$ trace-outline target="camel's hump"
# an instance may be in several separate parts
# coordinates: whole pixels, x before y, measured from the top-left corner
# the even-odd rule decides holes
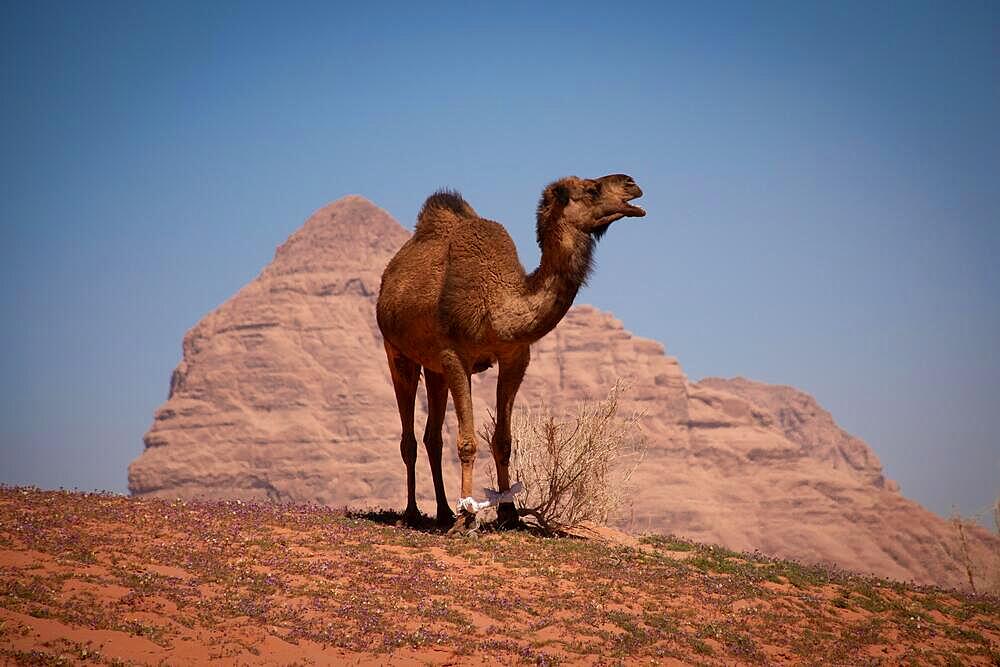
[[[427,234],[442,230],[463,219],[470,218],[478,218],[478,214],[464,199],[458,192],[451,190],[439,190],[427,198],[418,216],[415,230],[416,234]]]

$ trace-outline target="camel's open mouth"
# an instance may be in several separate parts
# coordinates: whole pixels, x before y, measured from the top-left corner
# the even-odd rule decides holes
[[[625,215],[631,217],[642,217],[646,215],[646,211],[642,207],[631,204],[631,200],[642,196],[641,194],[630,199],[622,201],[625,208]]]
[[[643,196],[643,191],[630,176],[623,174],[613,174],[596,179],[602,184],[606,199],[601,211],[604,215],[597,221],[597,228],[606,229],[606,225],[626,217],[642,217],[646,215],[646,211],[641,207],[630,202]]]
[[[632,200],[642,196],[641,190],[640,192],[622,200],[620,206],[612,209],[608,214],[599,219],[592,231],[598,239],[603,236],[610,224],[625,217],[645,217],[646,211],[641,207],[630,203]]]
[[[624,208],[623,212],[626,216],[633,217],[642,217],[646,215],[646,211],[642,207],[629,203],[633,200],[642,197],[643,195],[642,191],[637,186],[633,186],[633,192],[630,192],[628,197],[624,199],[622,203]]]

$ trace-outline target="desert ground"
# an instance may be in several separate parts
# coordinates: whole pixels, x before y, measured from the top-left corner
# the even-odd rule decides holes
[[[421,529],[397,527],[394,512],[337,510],[321,506],[126,498],[118,495],[3,487],[0,496],[0,655],[6,664],[218,665],[429,664],[884,664],[991,665],[1000,662],[1000,603],[998,599],[868,577],[655,535],[634,538],[603,528],[584,536],[543,537],[529,531],[485,532],[477,537],[448,537],[430,523]]]

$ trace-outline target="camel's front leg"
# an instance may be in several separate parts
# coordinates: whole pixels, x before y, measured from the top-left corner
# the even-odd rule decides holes
[[[529,362],[529,348],[525,348],[517,354],[499,361],[499,377],[497,387],[496,428],[491,441],[491,448],[497,470],[498,491],[503,492],[510,488],[509,469],[511,450],[511,415],[516,395],[523,378]],[[498,506],[498,521],[501,526],[509,526],[517,523],[518,519],[514,502],[505,502]]]
[[[440,354],[445,378],[450,389],[458,419],[459,432],[457,446],[462,468],[461,498],[472,496],[473,471],[476,453],[476,439],[473,416],[473,408],[471,394],[470,375],[456,352],[452,350],[445,350]]]

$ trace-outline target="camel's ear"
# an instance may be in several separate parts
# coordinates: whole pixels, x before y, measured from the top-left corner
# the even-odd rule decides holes
[[[569,204],[570,196],[569,188],[562,182],[553,182],[544,189],[538,204],[537,213],[539,221],[552,219],[560,216],[563,209]]]
[[[565,207],[569,202],[569,190],[565,184],[560,181],[549,186],[546,190],[544,198],[551,204],[560,207]]]
[[[552,221],[560,217],[564,208],[569,204],[570,196],[569,188],[562,182],[556,182],[551,184],[544,189],[537,208],[537,238],[540,248]]]

